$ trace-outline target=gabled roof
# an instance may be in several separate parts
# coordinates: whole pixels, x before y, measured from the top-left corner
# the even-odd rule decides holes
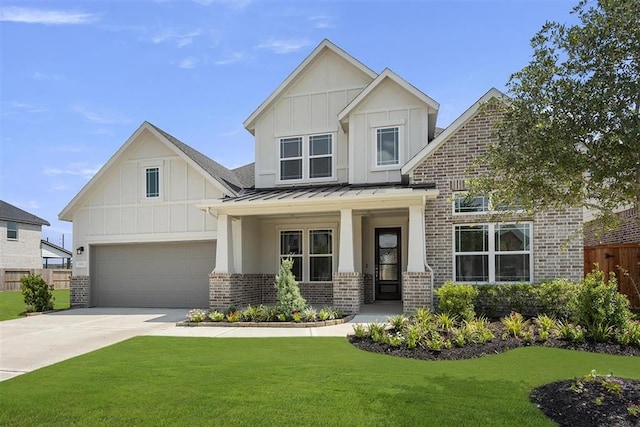
[[[442,145],[456,132],[466,124],[470,120],[473,118],[483,104],[494,98],[503,101],[509,100],[507,96],[495,88],[492,88],[445,129],[433,140],[428,144],[402,167],[401,172],[403,175],[410,174],[413,170]]]
[[[0,200],[0,220],[28,224],[39,225],[43,225],[50,226],[49,222],[37,216],[23,210],[4,201]]]
[[[385,79],[389,79],[396,83],[404,89],[426,104],[430,107],[437,111],[440,104],[388,68],[385,68],[383,72],[381,73],[366,87],[338,114],[338,119],[342,122],[348,118],[349,114],[369,96],[376,88],[382,84]]]
[[[70,213],[79,201],[100,178],[120,157],[127,149],[139,136],[145,129],[154,135],[171,150],[204,175],[212,178],[211,182],[219,188],[224,194],[233,196],[243,187],[236,175],[228,169],[164,131],[149,122],[145,121],[129,138],[120,148],[80,191],[64,209],[59,215],[59,219],[71,221]]]
[[[232,171],[236,176],[242,185],[243,188],[253,188],[255,185],[255,162],[233,169]]]
[[[54,244],[46,240],[41,240],[41,253],[43,258],[72,258],[72,252],[64,248]]]
[[[330,50],[373,79],[378,75],[369,68],[327,39],[324,39],[305,59],[269,96],[243,123],[244,127],[253,134],[255,127],[255,123],[258,117],[296,80],[298,76],[302,74],[313,61],[317,57],[326,50]]]

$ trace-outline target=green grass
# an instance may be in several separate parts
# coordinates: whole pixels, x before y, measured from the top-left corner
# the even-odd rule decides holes
[[[540,384],[584,375],[595,369],[600,373],[633,378],[640,378],[640,358],[615,356],[539,347],[520,348],[503,354],[470,360],[433,362],[404,359],[360,351],[343,338],[228,339],[149,337],[136,338],[0,383],[0,426],[59,425],[234,425],[415,426],[419,425],[450,426],[553,426],[528,400],[529,390]]]
[[[21,291],[4,291],[0,293],[0,321],[14,319],[21,317],[20,314],[25,311],[25,306],[23,297]],[[69,290],[54,290],[53,293],[55,299],[54,304],[54,309],[62,309],[70,307]]]

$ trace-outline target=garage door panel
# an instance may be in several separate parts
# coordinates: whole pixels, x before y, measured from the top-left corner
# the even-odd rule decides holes
[[[91,294],[92,304],[98,306],[127,307],[170,307],[191,308],[208,306],[209,282],[209,274],[215,266],[215,242],[204,242],[160,243],[120,245],[91,246]]]

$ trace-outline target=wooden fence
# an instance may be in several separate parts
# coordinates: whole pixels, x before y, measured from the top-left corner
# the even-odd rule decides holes
[[[626,244],[610,244],[584,247],[584,271],[585,275],[594,268],[594,263],[598,263],[599,269],[605,272],[608,278],[610,272],[614,272],[618,280],[618,291],[627,295],[633,307],[640,307],[640,296],[635,286],[640,287],[640,244],[636,243],[630,243]],[[624,275],[619,267],[627,271],[629,276]]]
[[[31,273],[40,274],[49,285],[53,285],[54,289],[69,289],[70,281],[72,270],[70,269],[0,269],[0,291],[15,291],[20,290],[20,278],[23,276]]]

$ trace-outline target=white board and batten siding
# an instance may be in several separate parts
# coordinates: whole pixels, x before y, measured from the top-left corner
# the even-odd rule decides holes
[[[337,119],[339,112],[371,82],[372,78],[330,50],[326,50],[314,60],[312,64],[298,77],[264,114],[257,120],[255,129],[256,187],[261,188],[283,185],[291,185],[291,183],[278,183],[279,151],[279,138],[291,136],[303,136],[332,133],[334,140],[335,153],[334,157],[336,172],[334,182],[348,182],[348,161],[347,136],[342,130]]]
[[[82,246],[86,249],[82,255],[75,255],[74,275],[82,276],[89,275],[91,248],[98,245],[112,244],[190,241],[212,241],[216,239],[217,221],[212,217],[195,206],[204,200],[216,199],[224,196],[211,177],[205,176],[148,131],[144,130],[138,137],[122,154],[117,161],[92,186],[79,203],[73,214],[74,232],[74,249]],[[160,167],[160,196],[156,198],[146,198],[145,171],[146,167]],[[211,270],[216,263],[212,259]]]

